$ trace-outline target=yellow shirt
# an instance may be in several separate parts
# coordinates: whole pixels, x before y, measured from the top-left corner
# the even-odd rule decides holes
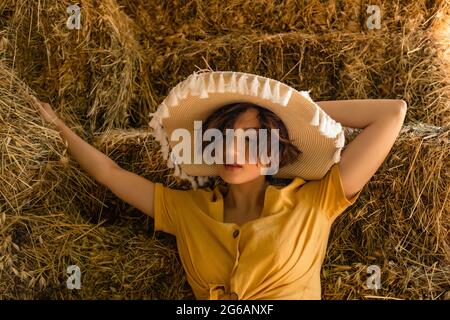
[[[247,300],[260,299],[321,299],[320,271],[326,251],[330,228],[335,218],[356,201],[362,190],[350,199],[345,198],[338,163],[335,163],[322,179],[306,181],[297,176],[288,186],[269,185],[266,189],[263,210],[259,219],[251,220],[240,226],[234,223],[223,223],[223,186],[185,190],[174,190],[156,182],[154,197],[154,231],[163,231],[176,236],[178,251],[189,283],[197,299],[243,299]]]

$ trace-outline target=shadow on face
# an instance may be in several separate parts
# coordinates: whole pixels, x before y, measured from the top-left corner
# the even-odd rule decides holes
[[[225,150],[225,154],[228,154],[234,164],[238,164],[238,166],[227,166],[226,160],[224,156],[224,164],[219,164],[219,174],[226,183],[235,184],[241,184],[261,177],[261,169],[265,166],[260,163],[259,159],[257,159],[257,163],[249,163],[250,158],[249,153],[248,139],[246,139],[245,158],[245,164],[238,163],[238,156],[240,151],[244,153],[244,150],[238,150],[237,139],[235,136],[234,145]],[[260,128],[260,123],[258,117],[258,110],[251,108],[239,115],[235,122],[233,129],[241,129],[245,130],[250,129],[256,129]]]

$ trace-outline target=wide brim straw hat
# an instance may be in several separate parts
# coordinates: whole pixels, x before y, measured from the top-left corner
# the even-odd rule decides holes
[[[258,75],[240,72],[200,70],[195,72],[172,88],[168,95],[151,116],[150,124],[152,136],[160,143],[162,155],[169,168],[175,168],[174,175],[190,181],[194,189],[205,184],[209,179],[218,175],[218,164],[194,163],[178,163],[177,158],[173,156],[172,148],[181,141],[171,139],[172,133],[175,129],[182,128],[189,130],[191,138],[191,154],[194,155],[194,121],[205,121],[209,115],[222,106],[234,103],[249,102],[270,110],[282,120],[286,127],[292,143],[302,152],[295,161],[279,169],[272,177],[291,179],[297,177],[307,180],[321,179],[334,163],[340,162],[340,154],[345,142],[344,131],[341,125],[324,112],[311,98],[308,91],[299,91],[279,81]]]

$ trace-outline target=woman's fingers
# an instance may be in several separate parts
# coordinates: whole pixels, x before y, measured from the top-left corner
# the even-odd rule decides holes
[[[34,101],[34,104],[38,109],[42,109],[43,107],[42,102],[36,98],[37,97],[32,96],[32,100]]]
[[[39,101],[36,97],[32,96],[32,100],[35,102],[33,104],[37,110],[41,113],[42,116],[46,116],[45,115],[42,104]]]
[[[51,122],[54,123],[57,119],[58,118],[56,113],[55,113],[50,105],[50,104],[43,102],[39,101],[36,97],[32,96],[32,100],[33,100],[36,107],[39,111],[41,115],[47,122]]]
[[[34,107],[39,108],[39,103],[36,97],[35,96],[31,96],[31,98],[33,101],[33,106],[36,106]]]

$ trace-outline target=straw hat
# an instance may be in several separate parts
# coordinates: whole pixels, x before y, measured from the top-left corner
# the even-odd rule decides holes
[[[218,176],[218,164],[212,164],[179,163],[175,154],[171,152],[172,148],[181,141],[170,139],[173,131],[178,128],[183,128],[189,131],[191,137],[195,137],[194,132],[194,120],[205,121],[210,114],[224,105],[241,102],[250,102],[270,110],[282,120],[288,131],[290,139],[302,152],[296,161],[279,169],[273,178],[292,178],[299,177],[305,180],[313,180],[322,178],[334,163],[340,162],[340,154],[345,142],[344,131],[340,123],[336,122],[317,105],[310,97],[308,91],[299,91],[279,81],[253,74],[228,71],[224,72],[205,70],[195,72],[171,89],[170,93],[151,116],[150,126],[154,137],[160,144],[163,156],[169,168],[175,168],[174,175],[190,181],[194,189],[205,184],[211,177]],[[191,138],[191,154],[195,152],[194,139]]]

